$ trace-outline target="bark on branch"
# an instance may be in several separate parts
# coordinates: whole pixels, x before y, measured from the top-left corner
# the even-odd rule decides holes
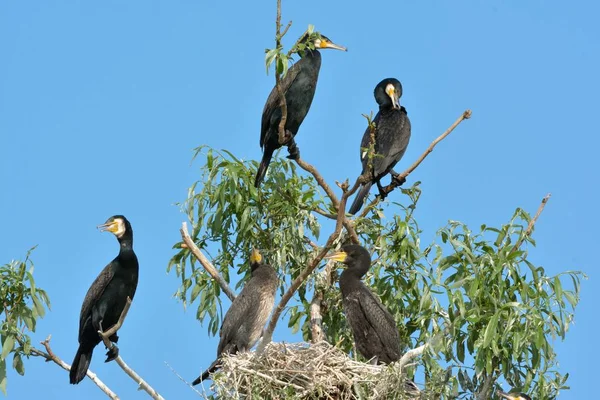
[[[67,371],[70,371],[71,366],[65,362],[53,352],[50,346],[51,334],[44,341],[39,342],[47,350],[45,352],[34,347],[31,348],[31,354],[35,356],[44,358],[46,362],[52,362]],[[103,382],[99,379],[95,373],[94,374],[89,368],[86,374],[95,385],[107,395],[107,397],[113,400],[119,400],[119,397]],[[21,340],[19,341],[22,345]]]
[[[191,238],[188,231],[186,222],[183,222],[180,231],[183,242],[213,279],[217,282],[224,292],[232,302],[237,297],[223,277],[219,273],[212,263],[204,255]]]
[[[471,110],[465,110],[459,118],[442,134],[434,140],[420,157],[406,170],[393,178],[391,183],[383,188],[386,195],[388,194],[401,185],[406,179],[423,161],[433,150],[437,144],[447,137],[463,120],[471,118],[472,112]],[[378,195],[368,206],[366,206],[357,218],[364,218],[373,207],[378,204],[381,199]]]
[[[138,385],[138,390],[143,390],[151,397],[156,400],[164,400],[164,398],[131,368],[123,360],[119,354],[115,359],[115,360],[124,372],[132,378]],[[119,319],[115,325],[105,332],[99,331],[99,333],[106,348],[111,350],[114,348],[114,344],[110,341],[109,337],[116,333],[121,327],[126,317],[131,304],[131,300],[128,296],[125,307],[119,318]]]
[[[545,207],[547,203],[551,196],[551,193],[548,193],[542,200],[535,215],[529,222],[524,235],[519,238],[519,239],[511,251],[511,253],[517,251],[522,244],[525,239],[530,236],[533,230],[534,226]]]

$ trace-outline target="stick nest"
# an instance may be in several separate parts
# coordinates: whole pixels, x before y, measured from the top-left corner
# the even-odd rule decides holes
[[[324,341],[315,344],[301,343],[270,343],[261,355],[250,352],[222,356],[222,370],[212,376],[214,383],[213,388],[218,399],[322,399],[326,400],[381,399],[419,399],[418,391],[406,383],[407,379],[393,364],[389,366],[373,365],[353,360],[341,350]]]

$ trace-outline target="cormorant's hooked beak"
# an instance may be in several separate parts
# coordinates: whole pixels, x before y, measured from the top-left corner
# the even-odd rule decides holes
[[[392,84],[388,84],[385,91],[392,101],[393,107],[395,109],[400,109],[399,98],[398,93],[397,93],[395,88]]]
[[[326,39],[322,38],[321,40],[317,42],[318,44],[318,48],[324,49],[326,48],[339,50],[343,51],[347,51],[347,48],[343,46],[339,45],[336,44]]]
[[[251,264],[255,264],[253,263],[260,264],[262,261],[262,256],[260,252],[256,249],[254,248],[250,256],[250,260]]]
[[[337,251],[339,252],[335,252],[323,258],[334,260],[339,262],[343,262],[345,261],[347,257],[347,253],[343,251]]]
[[[107,231],[116,234],[119,228],[117,220],[113,220],[113,221],[102,224],[97,226],[97,230],[98,228],[101,232],[105,232]]]

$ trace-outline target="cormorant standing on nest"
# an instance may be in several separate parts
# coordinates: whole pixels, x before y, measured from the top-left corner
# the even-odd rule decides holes
[[[116,324],[126,304],[127,298],[133,299],[137,287],[139,266],[137,258],[133,250],[133,231],[130,223],[123,215],[117,215],[108,219],[106,223],[98,226],[101,231],[109,231],[115,235],[120,245],[120,251],[116,258],[107,265],[93,282],[86,295],[81,308],[78,339],[79,347],[72,364],[69,376],[71,384],[77,384],[86,376],[95,346],[101,342],[101,338],[97,331],[101,330],[106,331]],[[110,361],[118,356],[118,348],[114,348],[108,351],[106,362]],[[114,343],[118,343],[118,337],[116,333],[109,338]]]
[[[405,108],[400,105],[399,100],[402,95],[402,85],[396,78],[388,78],[381,81],[374,90],[374,95],[379,106],[379,110],[373,121],[375,125],[375,142],[373,158],[369,159],[368,154],[371,141],[371,132],[368,126],[361,141],[361,160],[363,167],[362,174],[369,174],[371,181],[362,184],[350,208],[349,213],[354,214],[359,211],[373,183],[377,184],[382,197],[386,196],[381,185],[380,180],[391,171],[394,176],[398,175],[392,169],[403,156],[408,146],[411,134],[411,125]]]
[[[284,144],[288,146],[289,154],[288,158],[295,159],[299,157],[299,151],[295,143],[294,138],[301,124],[309,111],[315,92],[321,63],[321,55],[318,49],[336,49],[346,51],[345,47],[334,44],[325,36],[317,32],[310,34],[306,33],[299,43],[301,49],[298,53],[301,59],[290,68],[280,82],[282,92],[285,97],[287,108],[287,118],[285,128],[287,140]],[[260,145],[263,150],[263,156],[255,180],[255,187],[259,187],[264,178],[274,152],[282,146],[279,142],[279,125],[282,115],[277,87],[273,87],[262,112]]]
[[[220,339],[217,351],[217,358],[206,371],[191,384],[196,385],[206,379],[219,368],[221,354],[232,354],[249,350],[253,347],[261,336],[265,324],[274,306],[275,293],[279,283],[277,274],[272,267],[262,262],[262,256],[257,250],[253,250],[250,258],[251,264],[251,277],[241,292],[233,301],[224,318],[220,331]]]
[[[326,258],[335,260],[347,264],[347,269],[342,272],[339,281],[345,315],[353,332],[356,347],[359,353],[367,359],[374,359],[375,362],[388,364],[400,359],[400,340],[397,326],[393,317],[380,301],[364,284],[361,280],[370,267],[371,259],[369,252],[363,247],[359,245],[347,245],[342,247],[341,251],[332,254]]]
[[[497,393],[500,396],[504,399],[511,400],[532,400],[531,397],[524,393],[516,393],[514,392],[508,393],[498,390]]]

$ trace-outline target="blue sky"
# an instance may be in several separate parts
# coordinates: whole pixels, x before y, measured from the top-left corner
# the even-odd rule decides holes
[[[165,270],[184,217],[173,203],[184,200],[187,188],[199,177],[199,164],[190,164],[193,148],[202,144],[228,149],[243,159],[260,159],[259,136],[261,110],[275,79],[264,74],[264,49],[273,46],[275,1],[230,3],[190,1],[132,2],[28,1],[0,3],[0,219],[0,263],[23,257],[30,246],[39,245],[33,254],[37,284],[49,292],[53,310],[37,325],[36,343],[51,333],[53,350],[69,364],[76,350],[78,315],[85,292],[100,270],[115,256],[118,248],[113,235],[99,233],[94,227],[114,214],[124,214],[132,221],[141,268],[138,292],[120,337],[121,356],[167,399],[198,398],[164,365],[165,361],[190,380],[213,360],[218,342],[172,296],[179,282]],[[424,243],[449,219],[461,220],[475,227],[505,223],[518,205],[534,213],[546,192],[554,194],[535,229],[538,248],[531,251],[531,261],[554,273],[576,268],[588,274],[575,322],[564,343],[557,343],[561,371],[570,373],[571,392],[563,392],[560,399],[593,398],[597,392],[594,373],[599,355],[595,343],[600,292],[594,252],[598,224],[598,144],[596,115],[600,88],[598,4],[591,1],[456,1],[408,2],[374,0],[367,3],[283,1],[283,20],[295,22],[284,41],[289,47],[310,23],[337,43],[348,46],[348,53],[325,51],[316,98],[297,138],[304,159],[315,164],[330,182],[359,174],[358,149],[365,123],[361,114],[377,108],[371,92],[378,81],[391,76],[401,79],[405,92],[401,100],[412,121],[412,142],[397,170],[403,170],[468,107],[474,115],[445,140],[408,180],[422,180],[423,195],[416,216],[424,230]],[[9,371],[8,398],[102,399],[106,397],[88,380],[70,387],[65,370],[30,358],[23,378]],[[104,364],[99,347],[90,367],[123,399],[146,398],[115,363]],[[284,329],[279,329],[274,340],[297,340]]]

